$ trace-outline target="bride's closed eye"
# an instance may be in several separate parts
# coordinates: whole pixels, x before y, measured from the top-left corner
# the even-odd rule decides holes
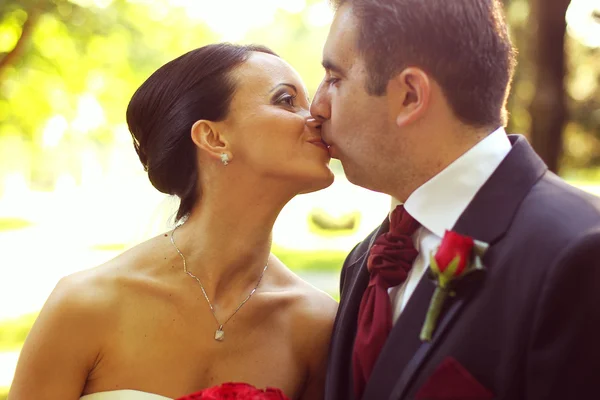
[[[296,94],[290,94],[286,92],[285,92],[275,96],[273,100],[273,104],[278,105],[283,105],[291,108],[295,107],[295,103],[297,96]]]

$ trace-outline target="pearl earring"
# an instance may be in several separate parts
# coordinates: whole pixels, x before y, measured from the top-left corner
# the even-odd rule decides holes
[[[226,167],[229,163],[229,158],[228,154],[224,153],[221,153],[221,161]]]

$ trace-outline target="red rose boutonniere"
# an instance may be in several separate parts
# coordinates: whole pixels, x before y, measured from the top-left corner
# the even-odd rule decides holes
[[[177,400],[222,400],[226,399],[253,400],[290,400],[281,390],[273,388],[268,388],[264,390],[259,389],[251,385],[243,383],[225,383],[221,385],[209,388],[203,390],[195,393],[178,398]]]
[[[484,269],[481,259],[489,246],[487,243],[476,241],[470,237],[461,235],[452,231],[446,231],[441,243],[436,253],[432,255],[430,263],[430,274],[433,278],[436,284],[436,288],[432,298],[420,336],[421,341],[431,341],[432,336],[434,331],[446,297],[454,295],[453,284],[465,276],[475,271]]]

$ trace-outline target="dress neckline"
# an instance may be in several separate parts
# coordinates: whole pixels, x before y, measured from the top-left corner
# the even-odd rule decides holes
[[[153,393],[135,390],[128,390],[119,390],[98,392],[87,395],[80,397],[80,400],[99,400],[104,399],[106,395],[115,395],[120,394],[129,396],[122,400],[173,400],[173,399],[166,397]]]

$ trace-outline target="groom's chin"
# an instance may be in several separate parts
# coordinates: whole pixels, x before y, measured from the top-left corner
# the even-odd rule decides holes
[[[332,159],[335,159],[340,160],[338,155],[337,154],[336,148],[332,145],[329,145],[328,150],[329,154]]]
[[[345,176],[348,181],[354,185],[359,186],[368,190],[377,192],[381,192],[380,188],[375,187],[371,178],[361,170],[357,170],[356,166],[352,166],[347,163],[345,165],[344,161],[340,160],[341,161]]]

